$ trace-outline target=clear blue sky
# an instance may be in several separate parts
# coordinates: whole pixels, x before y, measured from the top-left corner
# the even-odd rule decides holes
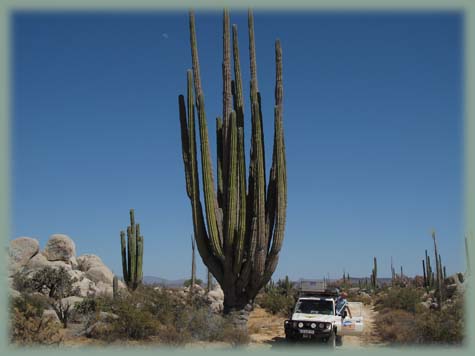
[[[464,269],[462,191],[463,148],[462,95],[462,17],[457,13],[255,13],[255,23],[259,84],[262,96],[269,163],[273,131],[274,39],[281,38],[284,64],[284,121],[288,168],[288,207],[286,237],[275,277],[339,277],[344,269],[354,276],[369,276],[374,255],[378,257],[380,276],[389,276],[390,257],[409,274],[420,273],[425,248],[432,252],[431,229],[436,228],[443,260],[449,273]],[[176,96],[185,92],[186,70],[191,66],[187,13],[16,13],[13,19],[12,226],[11,235],[37,237],[43,247],[51,233],[66,233],[75,240],[78,254],[97,253],[116,273],[121,274],[119,231],[128,225],[128,209],[134,207],[145,239],[144,274],[174,279],[189,276],[190,263],[191,210],[185,187]],[[221,11],[197,14],[197,31],[204,91],[214,155],[214,118],[221,113]],[[231,12],[231,21],[238,24],[246,99],[249,95],[247,24],[245,13]],[[205,272],[201,262],[197,271],[202,278]]]

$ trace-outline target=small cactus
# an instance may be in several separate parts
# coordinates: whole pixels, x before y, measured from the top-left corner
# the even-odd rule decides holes
[[[117,299],[118,297],[118,280],[117,276],[114,275],[113,280],[113,299]]]

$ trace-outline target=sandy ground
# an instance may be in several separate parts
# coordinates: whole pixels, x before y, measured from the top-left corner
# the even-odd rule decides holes
[[[274,316],[268,313],[263,308],[257,308],[251,313],[248,326],[251,339],[250,348],[271,348],[279,346],[287,346],[288,344],[285,339],[284,327],[283,326],[286,318],[282,316]],[[365,305],[362,310],[362,314],[364,322],[364,330],[361,336],[344,336],[342,339],[342,345],[337,347],[337,349],[348,349],[373,347],[382,345],[374,331],[374,320],[376,313],[371,306]],[[319,344],[313,343],[316,347]]]

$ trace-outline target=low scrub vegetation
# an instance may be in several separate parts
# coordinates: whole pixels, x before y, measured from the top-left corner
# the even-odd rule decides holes
[[[444,303],[441,308],[437,309],[429,308],[421,303],[424,289],[407,287],[405,288],[393,288],[380,292],[375,303],[375,307],[378,312],[376,320],[377,330],[382,340],[390,344],[399,345],[430,344],[460,344],[463,342],[464,332],[463,298],[460,296]]]

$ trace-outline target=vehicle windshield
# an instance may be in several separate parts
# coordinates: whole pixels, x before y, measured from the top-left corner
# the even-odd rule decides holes
[[[295,313],[316,314],[333,315],[334,311],[333,310],[333,304],[331,301],[323,300],[318,300],[302,299],[297,302],[295,309]]]

